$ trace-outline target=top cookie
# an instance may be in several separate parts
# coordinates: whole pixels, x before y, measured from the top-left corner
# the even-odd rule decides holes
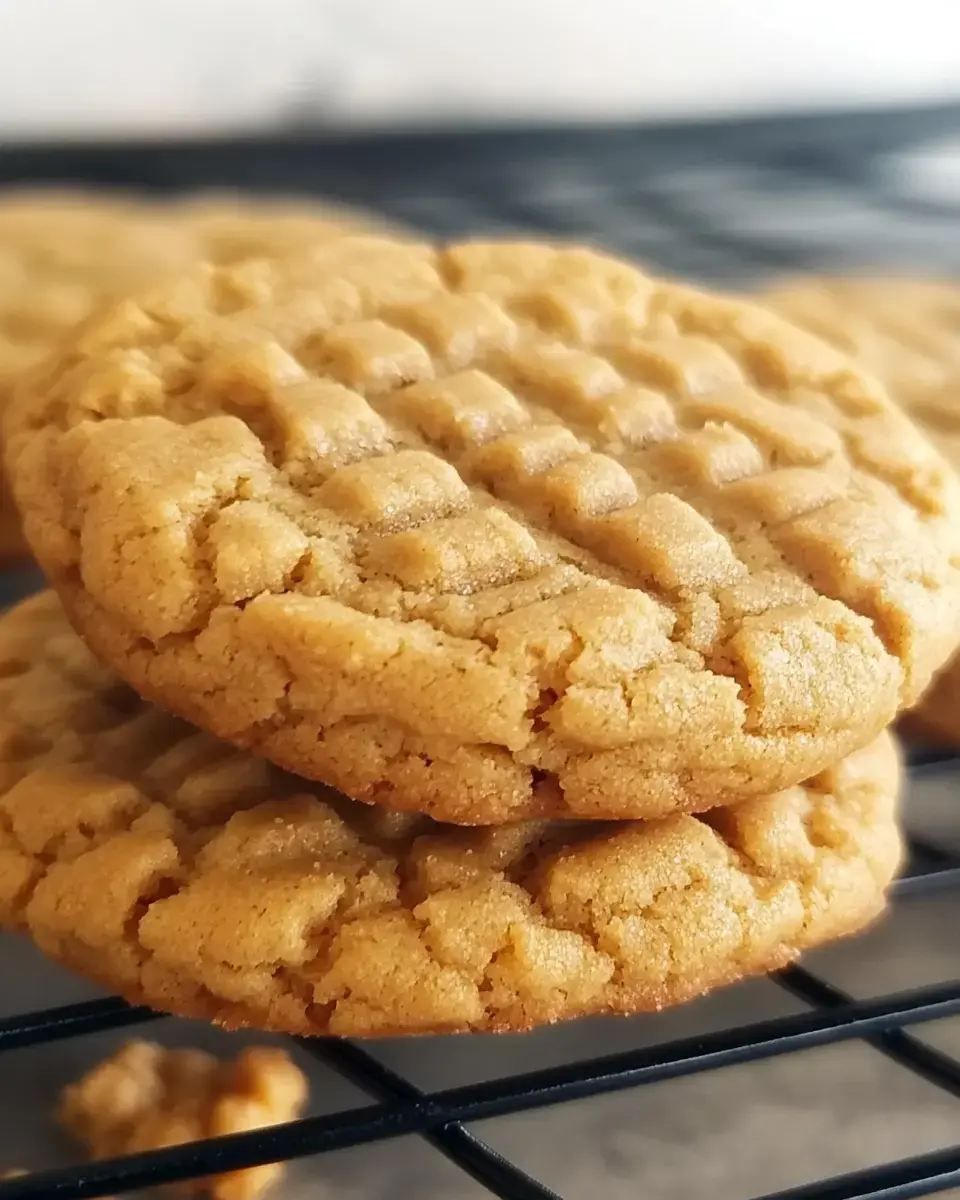
[[[921,688],[960,637],[960,500],[955,476],[876,384],[844,355],[745,303],[650,279],[633,267],[585,250],[521,244],[467,244],[440,250],[377,238],[347,238],[293,259],[206,270],[91,322],[62,357],[33,376],[10,410],[8,461],[31,545],[89,644],[142,693],[217,734],[360,798],[470,824],[538,816],[643,817],[710,807],[801,781],[874,736]]]

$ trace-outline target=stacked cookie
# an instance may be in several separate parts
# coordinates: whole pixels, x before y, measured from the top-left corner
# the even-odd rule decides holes
[[[930,438],[954,469],[960,471],[960,288],[954,282],[883,277],[859,279],[811,279],[768,291],[762,302],[854,356],[877,376],[892,396]],[[923,738],[956,746],[960,741],[960,658],[954,658],[939,674],[903,722],[911,732]]]
[[[110,196],[95,199],[80,193],[8,192],[0,206],[0,409],[19,375],[48,352],[100,303],[142,286],[168,270],[175,274],[187,268],[198,256],[187,228],[127,199]],[[4,482],[0,520],[0,561],[5,564],[26,554],[14,507]]]
[[[201,259],[225,264],[258,254],[281,255],[353,231],[369,231],[377,226],[373,218],[318,204],[295,205],[277,200],[250,201],[226,194],[213,194],[166,204],[109,193],[56,191],[5,191],[0,202],[0,411],[22,371],[56,349],[74,327],[98,308],[165,277],[176,278]],[[0,564],[6,564],[27,554],[14,507],[4,482],[0,512]]]
[[[802,949],[858,929],[877,915],[899,860],[897,758],[885,726],[918,696],[960,641],[960,483],[924,437],[853,360],[759,307],[660,281],[597,252],[535,244],[468,244],[439,249],[380,237],[345,236],[297,253],[202,268],[97,315],[22,384],[5,420],[6,460],[29,543],[53,587],[0,622],[3,793],[0,797],[0,920],[28,931],[42,948],[135,1001],[232,1025],[357,1035],[524,1028],[576,1015],[657,1008],[790,960]]]

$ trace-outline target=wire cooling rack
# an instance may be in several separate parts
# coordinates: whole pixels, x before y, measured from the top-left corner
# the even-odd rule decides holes
[[[321,139],[296,136],[233,144],[7,150],[0,157],[0,182],[74,181],[166,191],[207,185],[316,192],[376,208],[441,235],[547,233],[598,243],[671,272],[728,286],[747,285],[772,274],[878,265],[892,269],[960,273],[960,107],[934,110],[662,128]],[[932,980],[922,974],[915,935],[854,960],[843,946],[779,973],[767,985],[789,1001],[782,1013],[750,1021],[751,1005],[742,1001],[743,1019],[726,1019],[688,1037],[655,1036],[657,1028],[674,1029],[667,1014],[618,1024],[615,1053],[582,1055],[523,1070],[525,1039],[496,1043],[508,1070],[449,1086],[419,1082],[421,1060],[449,1052],[449,1039],[428,1039],[395,1052],[333,1039],[300,1041],[298,1049],[359,1089],[362,1100],[288,1125],[0,1183],[0,1200],[81,1200],[278,1161],[419,1137],[456,1166],[442,1194],[445,1198],[491,1194],[513,1200],[546,1200],[569,1194],[563,1179],[509,1151],[518,1138],[482,1138],[498,1121],[623,1091],[638,1097],[696,1075],[701,1094],[712,1076],[752,1063],[791,1061],[819,1048],[858,1044],[916,1080],[946,1134],[920,1152],[818,1179],[853,1126],[844,1095],[823,1097],[826,1120],[799,1185],[766,1192],[762,1200],[890,1200],[960,1190],[960,1041],[929,1034],[960,1015],[960,952],[955,921],[960,894],[960,780],[953,759],[912,750],[909,863],[893,894],[893,922],[912,904],[932,905],[924,926],[929,947],[951,945]],[[0,1019],[0,1083],[12,1051],[37,1051],[53,1043],[145,1025],[157,1015],[110,998],[99,998]],[[682,1197],[719,1196],[692,1168],[712,1152],[692,1134],[689,1154],[668,1194]],[[3,602],[37,585],[30,573],[0,579]],[[913,810],[932,788],[940,800],[933,830]],[[640,1169],[622,1195],[665,1195]],[[723,1147],[723,1154],[762,1155],[764,1146]],[[842,1092],[845,1067],[829,1076],[831,1092]],[[882,986],[863,992],[866,966]],[[551,1143],[550,1155],[564,1162],[562,1139]],[[419,1194],[387,1187],[377,1196]],[[323,1159],[316,1159],[316,1180],[324,1181]],[[889,1146],[897,1149],[897,1127],[890,1126]]]

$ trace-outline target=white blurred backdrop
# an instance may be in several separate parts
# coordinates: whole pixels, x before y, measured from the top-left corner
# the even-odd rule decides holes
[[[521,0],[0,0],[0,140],[73,136],[186,134],[261,128],[293,123],[364,126],[515,119],[556,120],[627,119],[960,99],[960,4],[953,0]]]

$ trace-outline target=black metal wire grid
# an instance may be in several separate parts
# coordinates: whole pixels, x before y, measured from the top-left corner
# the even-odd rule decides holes
[[[913,1036],[910,1026],[960,1013],[960,979],[858,1001],[806,968],[794,965],[771,978],[805,1005],[801,1012],[660,1045],[425,1094],[358,1044],[334,1039],[297,1039],[309,1053],[370,1095],[375,1103],[264,1130],[42,1173],[0,1184],[0,1200],[73,1200],[110,1195],[281,1160],[291,1160],[417,1133],[496,1196],[509,1200],[555,1200],[557,1194],[492,1149],[466,1128],[473,1122],[792,1053],[858,1038],[960,1101],[960,1062]],[[960,1185],[960,1145],[774,1193],[756,1200],[889,1200],[933,1194]],[[160,1015],[113,999],[102,999],[20,1015],[0,1022],[0,1053],[98,1032],[143,1025]],[[893,904],[905,896],[946,890],[960,894],[960,856],[911,838],[909,869],[894,887]]]
[[[6,151],[0,157],[0,182],[67,180],[158,189],[230,184],[255,188],[315,190],[369,205],[442,234],[546,232],[583,238],[650,261],[662,269],[731,285],[786,271],[867,263],[923,270],[960,270],[960,172],[954,197],[944,165],[960,154],[960,109],[659,129],[331,140],[297,138],[217,146],[125,147]],[[357,1044],[333,1039],[299,1040],[308,1053],[367,1093],[372,1103],[259,1131],[0,1182],[0,1200],[82,1200],[417,1134],[494,1195],[510,1200],[556,1200],[557,1193],[488,1146],[467,1127],[475,1122],[858,1039],[960,1102],[960,1061],[915,1036],[912,1026],[960,1014],[960,978],[867,999],[855,999],[806,967],[794,965],[771,979],[803,1005],[799,1012],[667,1043],[455,1087],[425,1091]],[[898,1200],[960,1188],[960,1143],[951,1147],[770,1193],[756,1200]],[[0,1053],[147,1023],[158,1015],[109,998],[0,1019]],[[894,887],[893,900],[945,891],[960,898],[960,854],[929,839],[911,837],[908,869]],[[914,753],[910,771],[952,770],[954,762]],[[30,575],[0,581],[4,600],[32,585]]]

